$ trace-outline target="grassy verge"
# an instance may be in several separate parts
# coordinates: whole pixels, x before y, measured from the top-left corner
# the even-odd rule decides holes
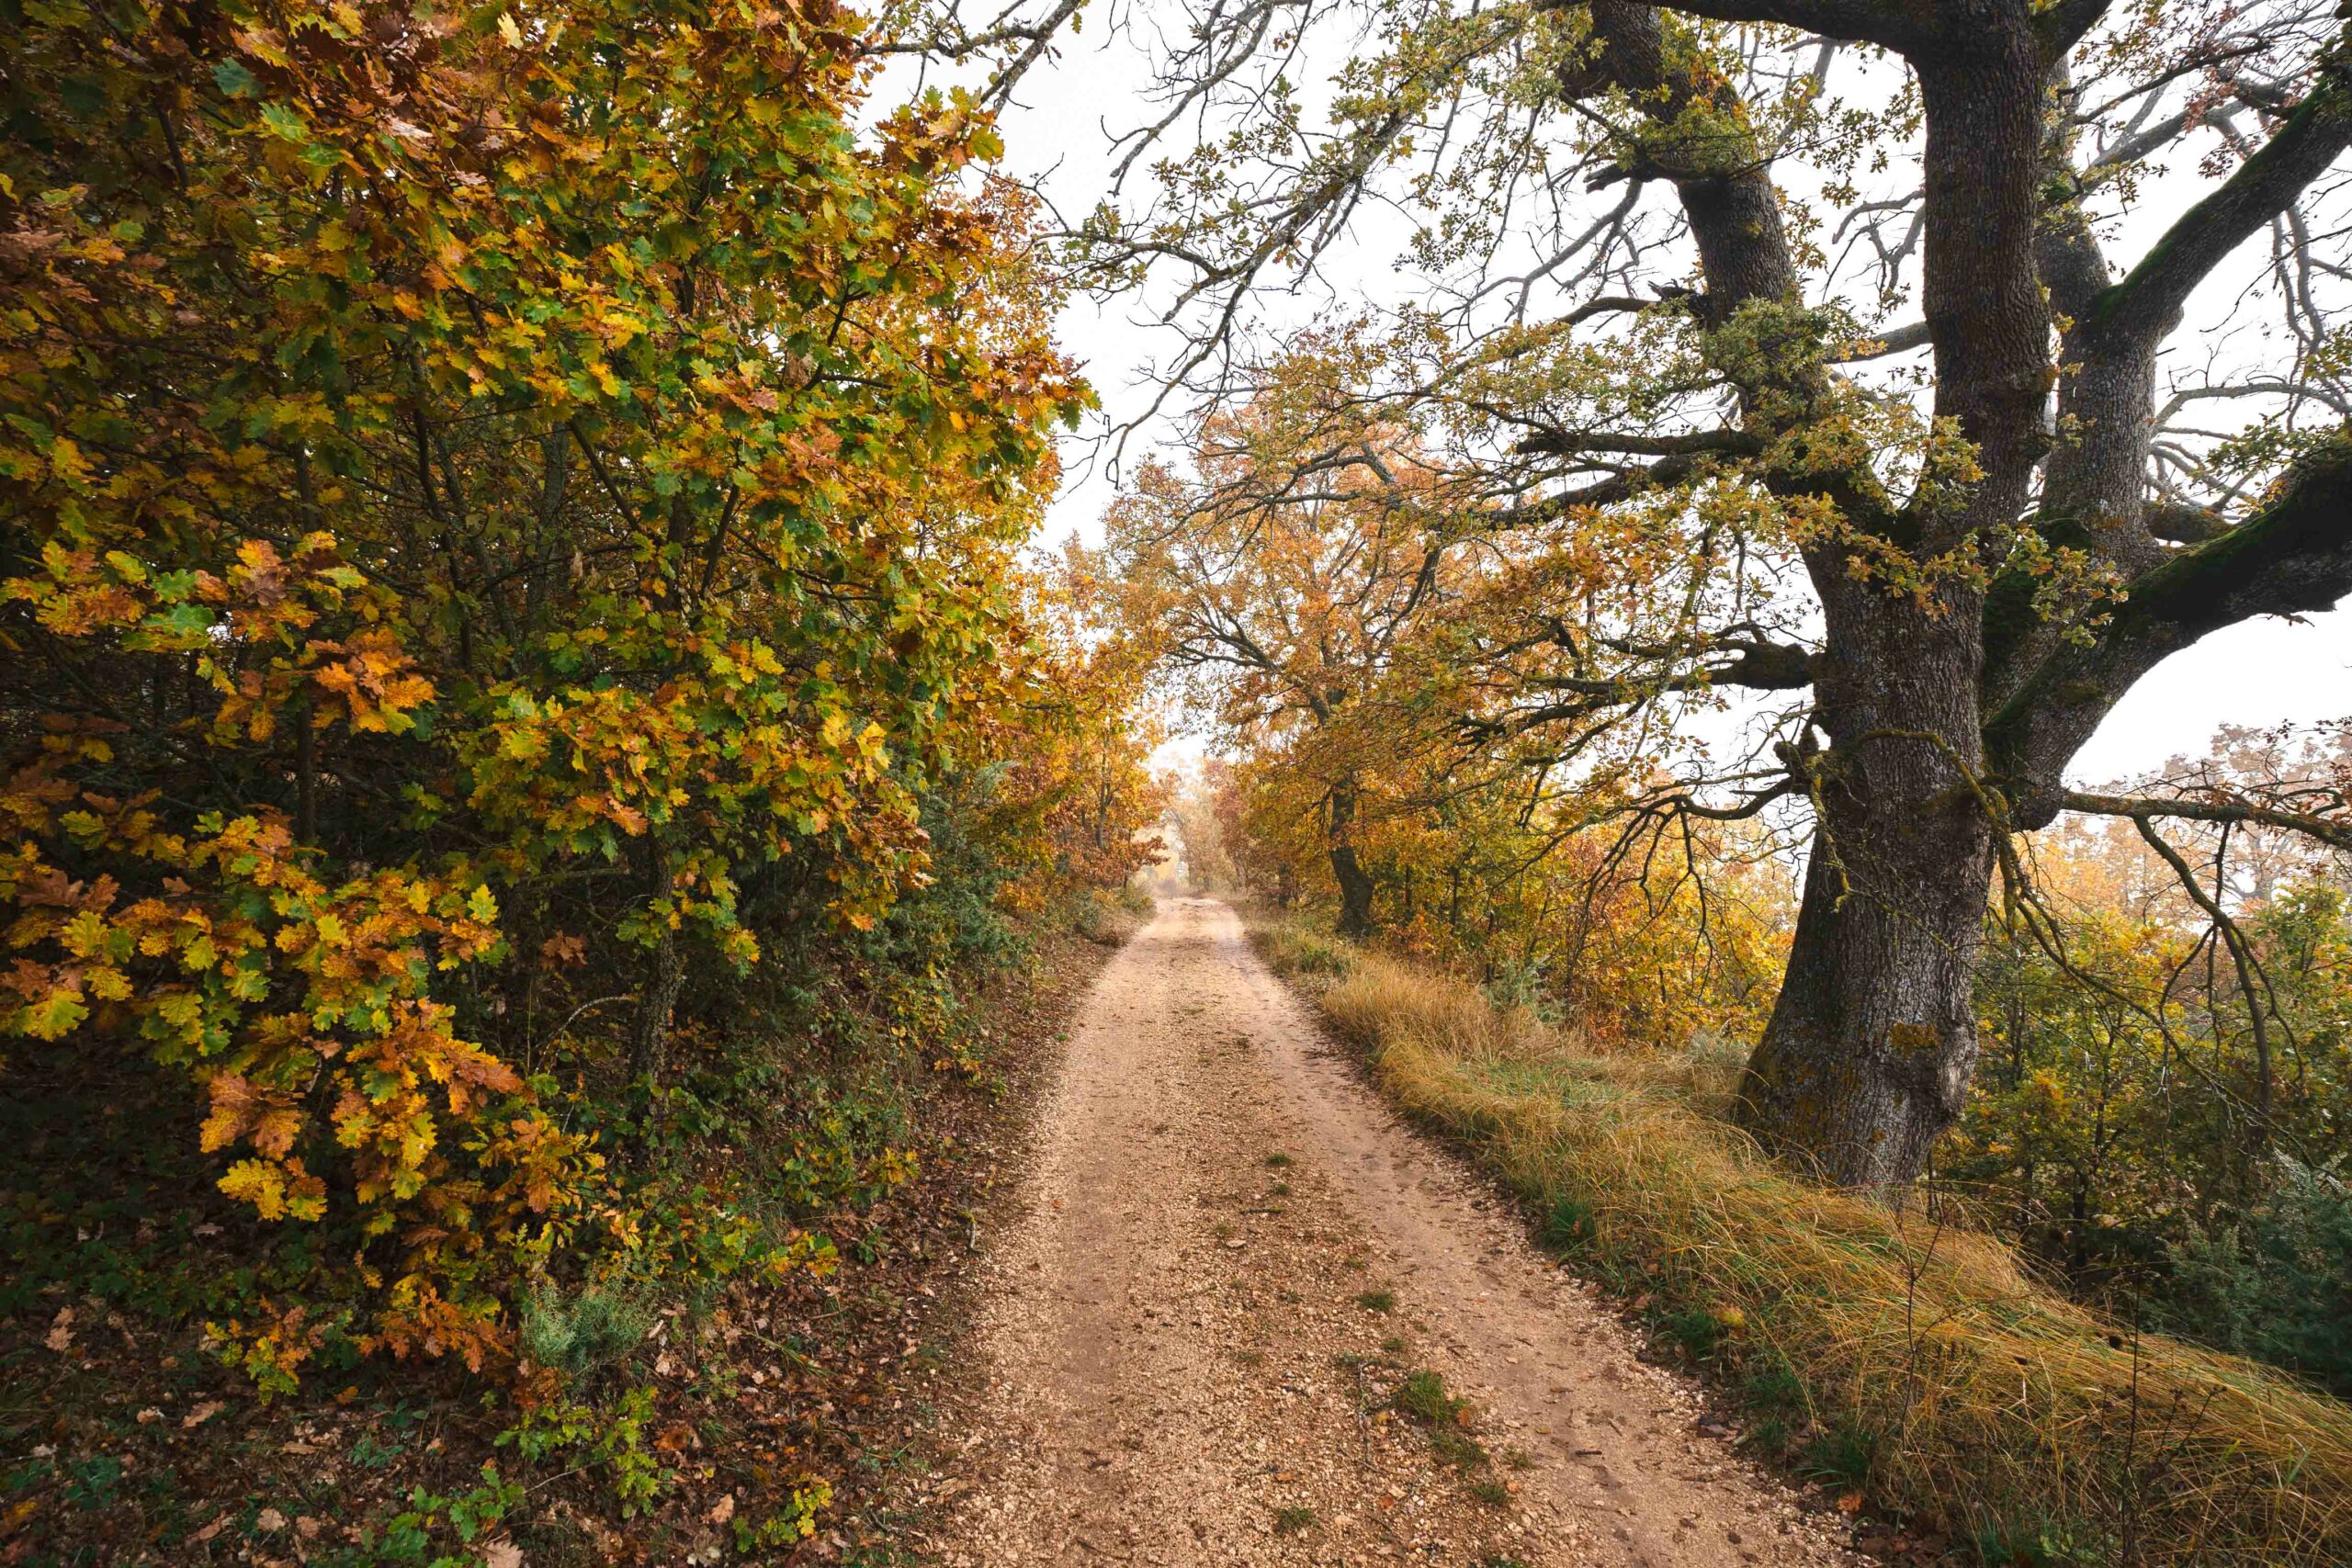
[[[1113,890],[1088,890],[1077,896],[1070,908],[1069,923],[1080,936],[1114,949],[1122,945],[1148,921],[1157,908],[1151,895],[1131,884]]]
[[[1792,1179],[1707,1114],[1690,1064],[1652,1056],[1600,1056],[1525,1013],[1499,1010],[1464,981],[1349,949],[1295,923],[1259,932],[1268,961],[1315,993],[1336,1030],[1366,1052],[1376,1080],[1406,1111],[1465,1145],[1535,1212],[1545,1238],[1715,1373],[1748,1409],[1751,1441],[1807,1476],[1915,1519],[1990,1562],[2315,1564],[2352,1562],[2352,1408],[2250,1362],[2108,1324],[2029,1277],[2007,1247],[1945,1217],[1901,1214]]]

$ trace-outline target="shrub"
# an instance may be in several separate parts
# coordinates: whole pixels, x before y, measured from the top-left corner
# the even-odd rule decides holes
[[[2276,1181],[2262,1202],[2237,1225],[2195,1228],[2170,1250],[2168,1275],[2146,1303],[2147,1314],[2160,1325],[2289,1369],[2341,1394],[2352,1394],[2352,1191],[2335,1176],[2279,1156]]]
[[[616,1290],[586,1285],[568,1298],[560,1288],[544,1287],[526,1295],[520,1329],[520,1345],[532,1361],[557,1371],[575,1385],[618,1363],[643,1338],[652,1325],[653,1314],[639,1302]]]
[[[1341,939],[1318,932],[1293,921],[1259,928],[1255,933],[1261,952],[1278,974],[1336,976],[1347,973],[1353,952]]]
[[[1090,647],[1065,591],[1016,558],[1055,480],[1051,431],[1091,399],[1057,348],[1022,205],[975,175],[1000,142],[967,99],[877,106],[866,17],[828,3],[753,7],[620,0],[468,12],[231,0],[193,23],[170,6],[44,6],[9,12],[0,226],[40,238],[0,262],[0,1036],[12,1078],[80,1093],[119,1152],[172,1137],[195,1154],[152,1213],[208,1265],[196,1306],[222,1356],[276,1393],[342,1351],[455,1358],[493,1377],[514,1364],[513,1296],[552,1252],[617,1254],[647,1235],[681,1267],[752,1256],[725,1197],[701,1210],[654,1145],[693,1136],[716,1101],[680,1082],[761,1026],[812,1011],[863,1011],[885,1041],[934,1040],[953,1017],[953,957],[1016,946],[1004,914],[1125,878],[1149,855],[1148,749],[1125,723],[1141,676]],[[0,1156],[0,1191],[110,1180],[107,1153],[60,1174]],[[11,1226],[11,1253],[61,1268],[75,1223]],[[137,1123],[92,1091],[129,1069],[148,1081]],[[791,993],[854,992],[841,1010]]]

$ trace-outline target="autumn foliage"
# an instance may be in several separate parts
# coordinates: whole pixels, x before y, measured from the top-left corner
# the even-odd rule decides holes
[[[680,1050],[707,1047],[787,975],[865,973],[876,1008],[914,1007],[881,928],[905,899],[960,874],[980,902],[1046,903],[1076,880],[1124,876],[1147,805],[1118,722],[1128,693],[1039,640],[1051,591],[1017,565],[1055,472],[1049,434],[1089,397],[1046,333],[1053,294],[1028,264],[1023,201],[985,175],[994,132],[960,97],[872,113],[864,18],[823,0],[751,6],[651,0],[468,10],[133,3],[48,6],[6,22],[0,179],[0,1027],[17,1089],[61,1093],[128,1069],[187,1108],[118,1134],[199,1145],[219,1199],[192,1195],[191,1214],[319,1236],[207,1306],[217,1344],[279,1390],[324,1346],[511,1365],[514,1285],[684,1247],[716,1269],[802,1267],[813,1254],[790,1234],[713,1245],[718,1210],[636,1207]],[[1119,852],[1065,844],[1057,810],[1107,767]],[[960,869],[934,865],[935,830],[969,841]]]

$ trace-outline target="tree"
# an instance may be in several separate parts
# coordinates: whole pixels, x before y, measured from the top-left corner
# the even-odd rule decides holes
[[[1443,543],[1414,499],[1424,481],[1409,457],[1374,431],[1352,432],[1340,457],[1309,466],[1297,462],[1302,411],[1314,438],[1329,443],[1335,426],[1270,391],[1270,396],[1206,430],[1191,479],[1162,465],[1148,466],[1108,515],[1104,568],[1119,624],[1136,630],[1156,657],[1193,680],[1186,692],[1235,741],[1282,745],[1310,790],[1309,801],[1340,898],[1340,929],[1359,936],[1372,929],[1375,886],[1358,849],[1366,805],[1367,743],[1355,708],[1440,596]]]
[[[1023,198],[980,173],[997,140],[973,99],[930,95],[880,116],[862,103],[876,69],[865,18],[820,0],[755,8],[652,0],[449,11],[254,1],[216,7],[52,6],[0,18],[0,901],[10,907],[0,1032],[21,1039],[11,1071],[112,1055],[148,1059],[201,1097],[220,1191],[264,1222],[334,1227],[319,1288],[367,1298],[369,1343],[484,1359],[505,1344],[497,1288],[615,1212],[590,1201],[613,1174],[543,1068],[555,1059],[627,1104],[601,1052],[532,1034],[545,976],[595,964],[626,1020],[617,1077],[658,1091],[690,980],[749,975],[775,943],[816,929],[860,932],[929,875],[925,805],[959,770],[1019,755],[996,721],[1030,669],[1005,579],[1054,482],[1050,431],[1088,398],[1046,332],[1055,295],[1030,263]],[[316,1341],[305,1329],[226,1330],[279,1380]]]
[[[1544,769],[1677,696],[1703,688],[1799,694],[1764,749],[1728,775],[1693,765],[1660,781],[1636,809],[1739,817],[1797,802],[1813,825],[1805,888],[1779,1000],[1745,1076],[1738,1114],[1763,1141],[1842,1184],[1879,1188],[1909,1180],[1960,1111],[1979,1049],[1969,1001],[1996,865],[2016,870],[2011,837],[2072,810],[2262,823],[2345,840],[2342,797],[2278,803],[2195,792],[2116,799],[2070,789],[2064,769],[2118,700],[2169,653],[2243,619],[2327,608],[2352,587],[2352,465],[2338,262],[2319,236],[2340,223],[2352,94],[2340,26],[2318,0],[2110,10],[2101,0],[1972,0],[1921,8],[1864,0],[1598,0],[1465,9],[1437,0],[1327,7],[1254,0],[1215,12],[1159,62],[1163,112],[1132,137],[1122,175],[1188,123],[1212,131],[1150,167],[1158,193],[1129,210],[1106,201],[1080,239],[1106,288],[1175,275],[1170,315],[1187,333],[1168,392],[1218,408],[1261,386],[1249,301],[1262,288],[1305,288],[1380,211],[1401,211],[1419,297],[1387,313],[1388,352],[1366,358],[1349,396],[1355,421],[1413,429],[1463,511],[1484,512],[1448,548],[1565,521],[1596,539],[1642,539],[1620,578],[1644,589],[1638,618],[1508,645],[1541,666],[1498,716]],[[2231,313],[2208,323],[2216,351],[2199,370],[2163,362],[2200,285],[2233,274],[2281,330],[2257,344]],[[1291,72],[1338,39],[1373,40],[1338,70],[1320,128]],[[2170,220],[2119,265],[2121,219],[2144,222],[2160,187]],[[1292,473],[1319,472],[1343,441],[1287,455]],[[2233,430],[2190,425],[2189,408],[2245,410]]]

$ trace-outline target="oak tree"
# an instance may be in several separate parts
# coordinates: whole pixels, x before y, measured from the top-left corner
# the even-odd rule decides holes
[[[2352,442],[2344,352],[2343,154],[2352,136],[2352,72],[2339,18],[2320,0],[2111,7],[2102,0],[1692,0],[1678,5],[1249,0],[1215,9],[1159,52],[1156,112],[1123,145],[1122,181],[1077,241],[1101,287],[1156,288],[1182,339],[1159,406],[1222,409],[1260,394],[1271,362],[1262,298],[1322,288],[1332,310],[1386,335],[1342,399],[1353,420],[1406,431],[1453,490],[1446,550],[1566,524],[1655,585],[1634,617],[1563,601],[1546,635],[1499,639],[1530,670],[1516,696],[1464,714],[1482,745],[1513,736],[1529,768],[1555,769],[1592,735],[1706,689],[1781,704],[1762,746],[1728,771],[1690,765],[1656,782],[1639,808],[1729,817],[1799,808],[1811,824],[1806,882],[1783,985],[1740,1092],[1740,1117],[1765,1142],[1846,1185],[1905,1182],[1960,1111],[1979,1049],[1970,1003],[1993,879],[2015,836],[2071,810],[2268,823],[2345,841],[2340,797],[2297,807],[2207,791],[2109,799],[2070,788],[2066,767],[2114,705],[2168,655],[2234,622],[2325,609],[2352,588]],[[1351,237],[1393,245],[1406,290],[1357,270]],[[1353,435],[1285,457],[1295,475],[1330,474]]]

